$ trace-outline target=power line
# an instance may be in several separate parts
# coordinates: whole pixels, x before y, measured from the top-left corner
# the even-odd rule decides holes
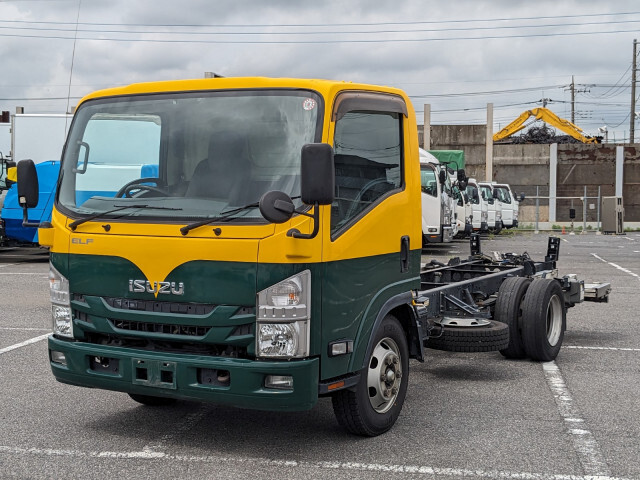
[[[465,27],[453,28],[449,27],[437,29],[412,29],[349,31],[326,31],[274,32],[270,31],[258,32],[246,32],[242,31],[222,32],[167,31],[130,31],[132,30],[78,28],[77,32],[94,33],[133,33],[143,35],[157,34],[180,35],[255,35],[281,36],[302,35],[353,35],[403,33],[433,33],[457,31],[474,31],[514,29],[525,29],[582,26],[640,23],[640,19],[635,20],[622,20],[574,23],[561,23],[534,25],[516,25]],[[0,29],[24,30],[33,31],[52,31],[75,32],[76,28],[72,26],[68,28],[36,27],[20,27],[0,25]],[[8,23],[1,20],[0,23]],[[59,23],[62,25],[67,23]]]
[[[350,23],[319,23],[297,24],[155,24],[133,23],[106,23],[80,22],[79,25],[114,26],[155,27],[220,27],[237,28],[242,27],[251,28],[274,27],[316,27],[371,26],[394,25],[440,24],[455,23],[501,22],[527,20],[539,20],[573,18],[581,18],[615,16],[640,15],[640,12],[617,12],[590,14],[522,17],[498,18],[446,20],[420,21],[394,22],[372,22]],[[41,21],[7,20],[2,22],[44,24],[69,24],[75,26],[75,22]]]
[[[126,42],[131,43],[133,42],[172,44],[251,44],[255,45],[266,44],[334,44],[357,43],[365,44],[378,43],[401,43],[447,41],[478,40],[506,39],[517,38],[533,38],[579,36],[613,34],[637,32],[637,29],[624,29],[620,30],[575,32],[562,32],[527,34],[505,35],[470,36],[423,38],[377,39],[342,39],[320,40],[306,40],[302,39],[292,40],[218,40],[154,39],[126,38],[86,37],[78,37],[77,40]],[[0,34],[1,37],[74,40],[75,37],[54,35],[32,35],[10,34]]]

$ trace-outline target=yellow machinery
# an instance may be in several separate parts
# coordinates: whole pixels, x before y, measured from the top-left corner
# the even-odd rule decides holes
[[[584,143],[600,143],[600,138],[594,137],[586,136],[581,128],[570,122],[559,117],[549,109],[541,107],[525,111],[516,119],[498,132],[493,137],[493,141],[496,142],[508,137],[516,133],[525,127],[525,122],[531,117],[541,120],[554,127],[559,129]]]

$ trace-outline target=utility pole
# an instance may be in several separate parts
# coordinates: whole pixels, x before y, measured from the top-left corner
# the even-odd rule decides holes
[[[574,79],[574,75],[572,75],[571,83],[568,87],[568,89],[571,93],[571,123],[575,124],[575,97],[577,93],[586,93],[590,91],[588,87],[593,86],[593,85],[578,84],[580,88],[576,88],[575,80]],[[567,91],[567,87],[563,90]]]
[[[635,113],[636,83],[636,75],[637,43],[637,39],[634,39],[633,44],[632,74],[631,79],[631,101],[630,124],[630,144],[634,144],[635,117]]]
[[[571,123],[575,125],[575,84],[574,77],[572,74],[572,81],[570,86],[571,96]]]

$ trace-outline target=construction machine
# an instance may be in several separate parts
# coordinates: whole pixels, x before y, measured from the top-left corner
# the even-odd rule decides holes
[[[593,144],[602,142],[599,137],[593,137],[585,135],[582,129],[569,121],[558,117],[555,113],[548,109],[543,107],[539,107],[524,112],[517,118],[493,136],[493,141],[496,142],[504,139],[512,135],[525,128],[525,122],[531,117],[544,122],[566,133],[576,139],[584,143],[589,143]]]

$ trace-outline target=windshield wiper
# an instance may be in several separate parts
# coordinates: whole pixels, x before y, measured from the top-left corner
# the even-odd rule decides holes
[[[192,223],[180,228],[180,231],[183,236],[187,235],[189,231],[199,227],[204,226],[217,221],[222,221],[229,218],[242,211],[251,209],[259,206],[259,202],[255,202],[250,204],[220,213],[220,215],[213,217],[200,221]]]
[[[143,204],[138,204],[134,205],[114,205],[115,208],[111,210],[96,213],[75,221],[69,224],[69,228],[74,232],[78,226],[82,224],[100,217],[114,213],[122,210],[129,209],[147,209],[170,210],[182,210],[182,208],[167,207],[161,206],[155,206]]]

